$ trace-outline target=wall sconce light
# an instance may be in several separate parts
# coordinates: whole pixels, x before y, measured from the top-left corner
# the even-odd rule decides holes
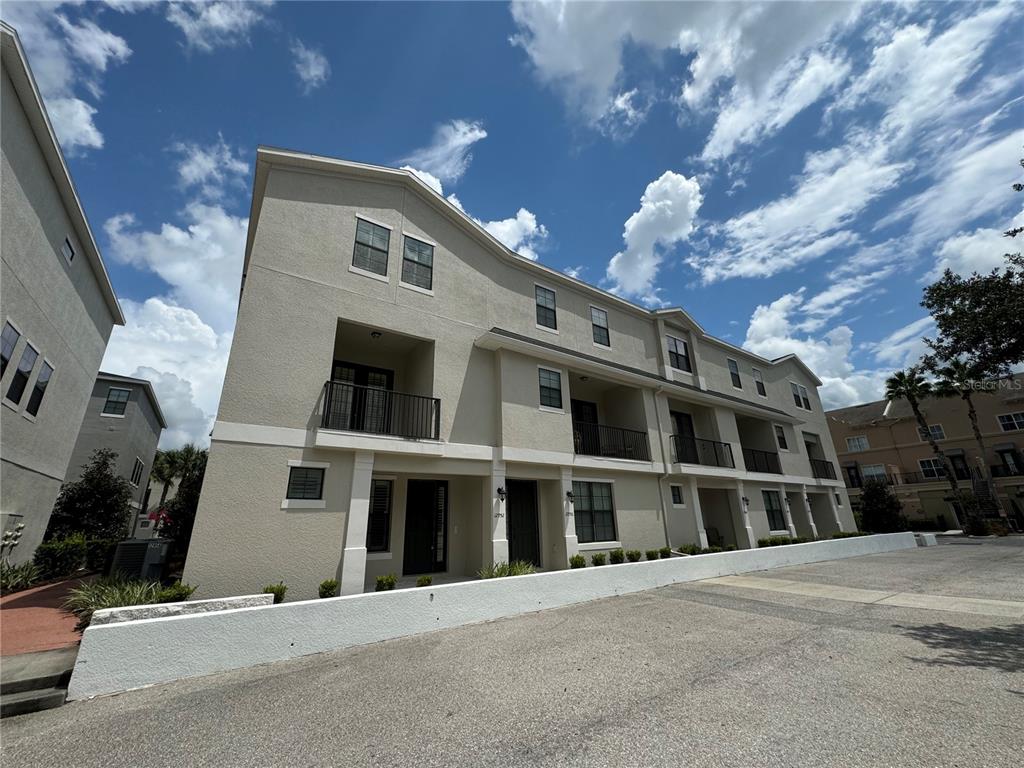
[[[745,496],[744,495],[741,499],[741,500],[744,506],[749,506],[750,502],[749,498]]]
[[[506,492],[505,487],[501,486],[496,489],[497,495],[501,502],[504,502],[506,499]]]
[[[570,490],[566,492],[566,498],[570,504],[574,503],[574,494],[572,490]]]

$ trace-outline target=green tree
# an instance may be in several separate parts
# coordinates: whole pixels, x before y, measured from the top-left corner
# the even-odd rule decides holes
[[[166,501],[171,486],[178,476],[178,450],[158,450],[155,456],[150,476],[153,481],[162,485],[161,493],[158,507],[162,508]]]
[[[861,526],[863,530],[873,533],[891,533],[909,530],[909,525],[903,513],[901,504],[896,495],[887,483],[879,480],[867,480],[864,485],[860,496],[861,508]]]
[[[158,536],[174,539],[176,550],[182,553],[187,550],[191,535],[202,488],[208,454],[206,450],[198,449],[191,443],[179,450],[180,479],[175,497],[164,506],[165,515],[158,523]]]
[[[115,466],[118,454],[108,449],[98,449],[92,454],[80,480],[63,484],[52,513],[47,533],[47,539],[62,538],[75,533],[83,533],[87,538],[118,539],[127,535],[131,516],[130,503],[132,491],[128,481],[116,473]]]
[[[959,397],[966,405],[970,422],[981,462],[983,477],[989,479],[989,471],[986,459],[985,445],[973,399],[975,388],[986,379],[983,371],[977,366],[962,360],[953,360],[943,364],[930,363],[932,370],[938,378],[933,387],[934,393],[940,397]]]

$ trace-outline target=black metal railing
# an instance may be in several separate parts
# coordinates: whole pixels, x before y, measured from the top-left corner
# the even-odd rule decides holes
[[[778,474],[782,474],[781,466],[778,453],[749,448],[743,448],[743,454],[745,466],[748,471]]]
[[[440,423],[440,399],[398,392],[377,388],[329,380],[324,386],[321,428],[423,439],[439,439]]]
[[[734,468],[735,464],[731,444],[684,435],[673,434],[671,438],[675,461],[681,463]]]
[[[895,485],[908,484],[916,484],[938,482],[942,482],[946,481],[946,474],[943,468],[938,468],[928,472],[917,472],[895,473],[891,475],[890,482]],[[956,475],[959,480],[970,479],[958,472]]]
[[[813,477],[821,479],[837,479],[835,468],[831,461],[819,459],[810,458],[810,464]]]
[[[1024,467],[1001,464],[999,465],[994,465],[990,466],[992,477],[996,478],[1009,477],[1024,476]]]
[[[575,453],[579,455],[595,456],[646,461],[650,461],[651,457],[648,436],[646,432],[583,422],[574,421],[573,425]]]

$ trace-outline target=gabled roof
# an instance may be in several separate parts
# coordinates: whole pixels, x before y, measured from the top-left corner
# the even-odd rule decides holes
[[[432,204],[436,210],[497,256],[542,279],[570,286],[620,310],[649,319],[677,320],[691,328],[700,339],[723,347],[766,366],[783,364],[791,360],[809,376],[817,387],[822,383],[809,367],[795,355],[787,355],[772,361],[710,335],[681,307],[650,309],[520,255],[508,248],[463,211],[409,170],[361,163],[291,150],[260,145],[257,149],[257,156],[242,278],[243,286],[248,269],[254,238],[270,167],[279,166],[343,175],[353,178],[398,184],[413,191]]]
[[[100,371],[97,375],[97,380],[108,381],[116,383],[131,384],[140,387],[145,392],[158,419],[162,427],[166,429],[167,425],[154,389],[150,381],[144,379],[132,377]]]
[[[75,231],[76,237],[95,275],[97,283],[115,324],[124,325],[125,319],[110,280],[44,104],[16,30],[5,22],[0,21],[0,45],[4,69],[10,77]]]

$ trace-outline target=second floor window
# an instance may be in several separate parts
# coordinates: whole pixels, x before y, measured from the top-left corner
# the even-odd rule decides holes
[[[945,470],[941,461],[936,458],[928,458],[924,459],[920,459],[919,463],[923,477],[931,479],[936,479],[945,477]]]
[[[608,319],[607,312],[601,309],[595,307],[591,307],[591,312],[593,336],[594,343],[607,347],[610,346],[610,339],[608,327]]]
[[[692,372],[690,357],[688,351],[688,346],[686,341],[670,336],[667,339],[670,366],[675,369],[688,372]]]
[[[322,499],[324,468],[302,467],[290,467],[288,483],[286,494],[286,499],[318,500]]]
[[[538,285],[535,288],[536,310],[536,321],[537,325],[557,331],[556,300],[556,295],[554,291]]]
[[[942,425],[937,424],[935,425],[928,425],[927,429],[920,427],[918,427],[919,438],[923,441],[928,441],[929,439],[940,440],[945,439],[944,431]]]
[[[357,218],[356,237],[352,263],[355,267],[381,275],[387,275],[387,269],[390,231],[385,227]]]
[[[869,443],[866,436],[853,436],[846,438],[846,444],[848,452],[861,452],[869,449]]]
[[[778,446],[780,450],[788,451],[788,444],[784,429],[781,425],[773,425]]]
[[[788,530],[783,510],[779,492],[775,491],[762,490],[762,494],[768,519],[770,531],[779,531]]]
[[[384,552],[389,551],[390,524],[392,489],[392,480],[375,479],[372,481],[367,530],[366,549],[370,552]]]
[[[140,458],[136,457],[130,480],[130,484],[137,487],[141,481],[144,469],[144,465]]]
[[[0,341],[0,378],[5,372],[14,350],[20,337],[20,333],[9,323],[5,323]]]
[[[560,409],[563,407],[562,396],[560,372],[542,368],[539,371],[539,397],[540,405],[548,407]]]
[[[677,485],[671,485],[671,490],[672,504],[680,506],[685,505],[682,486]]]
[[[121,415],[125,414],[131,391],[127,389],[117,388],[110,388],[107,393],[107,397],[102,410],[102,414],[115,415]]]
[[[1009,431],[1024,430],[1024,412],[1016,412],[1018,413],[1002,414],[998,416],[998,421],[1002,431]]]
[[[733,387],[740,389],[742,388],[742,384],[737,361],[732,359],[727,359],[727,362]]]
[[[434,247],[427,243],[406,236],[402,272],[402,282],[428,290],[432,290],[432,270]]]
[[[766,390],[761,371],[757,369],[752,369],[752,375],[758,395],[766,397]]]
[[[33,416],[37,415],[48,385],[54,370],[50,364],[44,361],[36,380],[33,389],[26,407],[26,412]]]
[[[884,482],[886,479],[886,474],[884,465],[880,464],[873,464],[871,465],[863,465],[861,468],[861,473],[865,480],[879,480]]]
[[[811,410],[811,403],[810,403],[808,390],[803,385],[799,385],[793,382],[790,382],[793,399],[796,407],[806,410]]]
[[[32,371],[38,358],[38,352],[31,345],[27,345],[22,353],[18,367],[13,376],[6,395],[6,399],[16,404],[20,403]]]

